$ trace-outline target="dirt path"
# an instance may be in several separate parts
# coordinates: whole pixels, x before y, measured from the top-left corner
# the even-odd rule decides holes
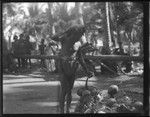
[[[3,77],[3,113],[6,114],[53,114],[58,113],[58,92],[60,87],[58,86],[60,85],[58,80],[59,76],[55,74],[55,75],[44,74],[44,75],[39,71],[41,70],[38,70],[34,71],[30,72],[32,73],[28,73],[20,75],[8,75],[4,74]],[[112,84],[117,84],[121,82],[123,83],[118,88],[122,89],[136,93],[139,97],[140,100],[142,100],[141,95],[143,95],[143,79],[139,77],[131,77],[123,76],[112,78],[104,76],[100,76],[98,77],[94,77],[89,80],[89,85],[97,86],[100,90],[107,90],[108,87]],[[74,110],[75,105],[79,98],[79,97],[76,93],[77,90],[82,86],[84,86],[86,78],[82,77],[83,78],[78,78],[75,82],[73,91],[72,96],[73,94],[73,99],[71,107],[72,111]]]

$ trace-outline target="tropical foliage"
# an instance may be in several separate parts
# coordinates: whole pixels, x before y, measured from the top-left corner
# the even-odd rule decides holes
[[[3,29],[4,39],[6,40],[8,49],[11,49],[12,38],[16,33],[17,29],[19,34],[23,32],[28,34],[34,38],[37,46],[41,39],[42,38],[46,39],[47,44],[50,40],[51,41],[50,37],[55,34],[58,34],[64,32],[71,25],[75,22],[79,22],[85,25],[87,30],[85,36],[87,41],[94,43],[96,47],[99,39],[103,42],[103,46],[104,54],[110,54],[112,48],[118,47],[123,50],[125,44],[128,46],[130,54],[132,49],[130,46],[138,42],[140,45],[140,50],[142,54],[143,46],[143,3],[133,2],[82,2],[72,3],[72,7],[69,6],[70,3],[65,2],[63,3],[59,2],[43,3],[19,3],[13,2],[11,3],[3,3]]]

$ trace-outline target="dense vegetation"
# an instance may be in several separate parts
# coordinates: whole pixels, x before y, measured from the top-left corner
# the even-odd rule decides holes
[[[31,37],[32,41],[36,44],[35,49],[36,50],[38,49],[38,45],[43,37],[48,45],[51,40],[52,35],[58,34],[65,31],[71,25],[75,22],[79,22],[85,25],[86,27],[85,41],[91,42],[97,46],[103,46],[101,54],[111,54],[113,48],[119,47],[121,51],[126,47],[127,47],[130,55],[133,55],[134,49],[134,45],[139,45],[139,49],[136,50],[141,54],[138,55],[143,55],[143,4],[136,2],[92,2],[82,2],[72,3],[73,7],[70,7],[69,3],[50,2],[50,3],[45,2],[43,3],[18,3],[14,2],[10,3],[3,3],[3,49],[3,54],[5,55],[11,51],[12,43],[12,39],[15,34],[18,35],[23,32]],[[7,63],[5,57],[4,59],[4,63]],[[99,41],[102,41],[102,44],[99,44]]]

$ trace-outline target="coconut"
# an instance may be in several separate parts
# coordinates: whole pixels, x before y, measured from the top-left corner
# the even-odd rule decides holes
[[[137,110],[141,111],[142,109],[143,111],[143,103],[139,101],[135,102],[133,105],[136,109]]]
[[[108,89],[108,94],[111,95],[109,96],[113,98],[115,94],[117,94],[119,90],[119,89],[117,85],[111,85]]]

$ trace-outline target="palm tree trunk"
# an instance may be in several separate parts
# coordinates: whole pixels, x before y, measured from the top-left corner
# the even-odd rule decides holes
[[[84,24],[82,13],[82,7],[80,1],[79,3],[75,3],[75,8],[77,12],[76,13],[76,18],[81,25],[85,25]]]
[[[114,3],[111,3],[110,1],[109,6],[109,10],[110,24],[111,38],[112,44],[114,48],[117,44],[116,43],[116,38],[114,38],[114,33],[113,33],[116,29],[116,24],[115,19],[114,15],[115,17]]]
[[[108,2],[106,2],[105,5],[105,15],[104,24],[104,28],[105,32],[104,30],[105,38],[103,41],[103,45],[102,54],[110,54],[109,41],[111,40],[110,29],[109,19],[108,6]]]
[[[143,31],[142,31],[139,37],[140,37],[140,56],[144,55],[143,54]],[[150,42],[150,41],[149,40],[149,42]]]
[[[110,19],[109,15],[110,17],[109,12],[109,2],[106,2],[106,14],[107,24],[108,34],[108,38],[109,42],[107,43],[109,43],[109,47],[110,47],[112,42],[111,37],[110,23]]]
[[[107,1],[105,4],[105,16],[104,23],[105,21],[104,25],[105,29],[104,28],[105,32],[104,30],[105,36],[105,40],[104,38],[103,43],[102,54],[106,54],[104,55],[108,54],[108,56],[111,52],[109,46],[110,48],[111,38],[110,24],[109,17],[109,6],[108,8],[109,5]],[[110,74],[108,73],[112,74],[114,72],[109,72],[111,71],[107,69],[110,68],[111,70],[112,71],[117,72],[117,68],[115,62],[110,61],[106,60],[101,61],[108,67],[102,66],[101,68],[101,72],[104,74]]]
[[[128,37],[128,45],[129,55],[131,55],[131,34],[129,33],[127,33]]]
[[[49,21],[48,19],[49,23],[49,32],[51,36],[52,34],[52,23],[53,25],[52,18],[51,10],[52,8],[52,3],[48,3],[48,8],[49,10],[48,15]]]
[[[118,45],[121,52],[122,50],[122,41],[120,35],[120,28],[117,24],[117,37]]]

